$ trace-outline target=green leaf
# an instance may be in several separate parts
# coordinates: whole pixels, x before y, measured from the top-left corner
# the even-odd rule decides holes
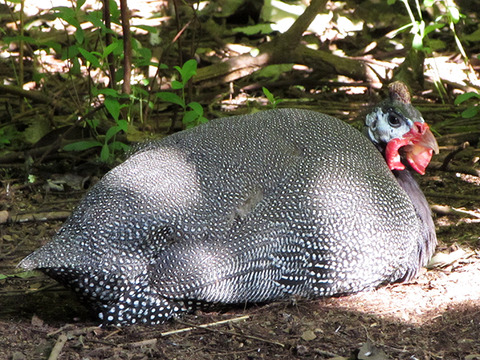
[[[100,124],[100,120],[95,118],[96,119],[86,119],[87,124],[93,129],[96,130],[97,126]]]
[[[180,74],[182,78],[182,83],[185,84],[196,74],[197,67],[197,63],[195,59],[190,59],[184,63],[183,67],[181,68],[177,66],[174,67]]]
[[[474,97],[480,99],[480,95],[478,93],[474,92],[467,92],[465,93],[460,95],[455,98],[454,104],[457,105],[461,104],[466,101]]]
[[[182,68],[183,72],[184,72],[188,74],[192,74],[192,75],[196,73],[197,67],[198,65],[196,60],[194,59],[189,59],[189,60],[185,62],[183,67]]]
[[[79,44],[83,44],[85,39],[85,34],[83,30],[79,26],[75,32],[74,34],[75,38]]]
[[[83,57],[95,67],[97,68],[101,68],[101,65],[98,59],[95,55],[88,51],[80,47],[79,46],[78,50]]]
[[[109,145],[110,149],[114,151],[123,150],[121,151],[127,152],[130,148],[130,146],[121,142],[117,141],[115,141],[110,144]]]
[[[108,96],[105,99],[104,104],[107,110],[117,122],[120,112],[120,105],[119,101],[115,98]]]
[[[113,54],[116,56],[123,56],[124,45],[122,40],[120,39],[115,39],[114,42],[116,42],[118,44],[117,47],[114,48]]]
[[[422,37],[419,33],[415,34],[412,43],[412,47],[417,50],[422,50],[423,46],[423,42]]]
[[[105,60],[109,54],[113,52],[117,47],[118,49],[119,42],[113,42],[104,49],[102,56]]]
[[[176,80],[173,80],[171,84],[172,89],[176,90],[181,89],[182,89],[186,86],[184,84]]]
[[[17,35],[19,36],[12,36],[14,37],[8,36],[9,37],[4,37],[3,40],[5,43],[9,44],[12,42],[18,42],[22,41],[25,43],[36,45],[38,44],[37,40],[34,39],[34,38],[27,36],[23,36]]]
[[[423,4],[424,4],[425,7],[432,7],[436,0],[424,0]]]
[[[197,119],[197,123],[201,124],[209,122],[208,121],[208,119],[202,116]]]
[[[96,147],[102,146],[101,142],[95,141],[78,141],[80,142],[76,142],[69,144],[65,145],[62,150],[69,151],[81,151]]]
[[[480,29],[478,29],[472,33],[468,34],[462,34],[460,39],[468,41],[476,42],[480,41]]]
[[[107,131],[105,137],[105,143],[108,143],[110,139],[116,135],[121,130],[119,126],[111,126]]]
[[[162,100],[168,102],[179,105],[180,106],[183,108],[187,107],[185,105],[185,101],[176,94],[169,92],[159,92],[161,93],[156,93],[156,96]]]
[[[133,88],[134,92],[137,96],[142,97],[142,96],[146,98],[149,96],[149,92],[145,90],[145,89],[138,86],[134,86]],[[145,80],[147,80],[147,84],[145,85],[148,85],[148,79]]]
[[[122,67],[118,68],[117,69],[117,70],[115,74],[115,82],[119,82],[123,80],[124,74],[124,68]]]
[[[437,23],[430,25],[426,26],[424,32],[424,36],[428,35],[428,34],[437,29],[439,29],[443,28],[446,24],[438,23]]]
[[[449,12],[451,18],[454,23],[457,24],[460,19],[460,13],[457,7],[455,6],[448,6],[447,8]]]
[[[183,124],[188,128],[192,127],[196,125],[196,121],[198,117],[198,116],[195,111],[188,111],[184,113],[182,120]]]
[[[152,53],[150,49],[146,48],[138,48],[140,49],[136,50],[136,54],[138,57],[135,64],[136,67],[149,66],[152,58]]]
[[[77,30],[80,29],[80,24],[77,18],[77,14],[74,9],[67,7],[60,6],[58,7],[52,7],[54,8],[50,9],[54,11],[56,16],[62,19],[68,23],[69,24],[75,27]]]
[[[447,44],[443,41],[439,39],[429,39],[429,48],[431,48],[431,50],[436,51],[447,48]]]
[[[99,11],[90,11],[89,13],[88,11],[85,17],[85,20],[91,22],[94,27],[97,28],[104,30],[106,30],[106,28],[102,20],[102,13]]]
[[[76,11],[79,11],[81,7],[85,4],[86,0],[77,0],[76,3]]]
[[[477,115],[479,111],[479,107],[477,106],[468,107],[468,108],[462,112],[462,117],[465,118],[471,118]]]
[[[42,43],[39,43],[40,46],[45,46],[52,49],[58,54],[62,53],[61,52],[61,44],[58,43],[54,41],[50,40],[46,41]]]
[[[9,276],[12,276],[24,279],[35,277],[37,277],[39,274],[39,272],[33,271],[25,271],[18,273]]]
[[[80,63],[78,57],[74,57],[70,59],[70,60],[72,64],[72,68],[70,69],[70,73],[76,75],[80,74]]]
[[[203,116],[204,110],[202,106],[202,105],[197,102],[190,102],[187,106],[191,108],[199,117],[202,116]]]
[[[110,150],[108,145],[106,144],[105,143],[102,147],[102,149],[100,155],[100,160],[103,162],[108,162],[110,155]]]
[[[154,34],[158,32],[158,29],[156,27],[145,25],[132,25],[132,27],[133,27],[147,31]]]
[[[271,25],[267,23],[263,23],[265,24],[250,25],[252,26],[236,27],[231,30],[235,33],[242,33],[248,36],[260,34],[263,35],[267,35],[273,33],[274,30],[273,30]]]
[[[126,133],[128,129],[128,122],[125,120],[121,119],[117,121],[117,125],[118,125],[120,129]]]
[[[275,101],[274,95],[266,88],[264,87],[262,87],[262,90],[264,94],[267,98],[269,102],[273,104]]]
[[[71,59],[77,56],[79,52],[78,49],[77,45],[71,45],[62,51],[62,60]]]
[[[106,88],[98,90],[98,94],[101,94],[112,97],[116,97],[115,98],[119,96],[118,92],[116,90],[109,88]]]

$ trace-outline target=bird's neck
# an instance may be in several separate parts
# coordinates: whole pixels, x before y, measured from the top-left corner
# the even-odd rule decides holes
[[[406,169],[401,171],[395,170],[392,171],[399,184],[408,195],[415,209],[416,214],[422,226],[423,243],[419,245],[419,266],[425,266],[427,261],[433,254],[437,241],[435,230],[435,226],[431,214],[430,207],[423,193],[410,170]]]

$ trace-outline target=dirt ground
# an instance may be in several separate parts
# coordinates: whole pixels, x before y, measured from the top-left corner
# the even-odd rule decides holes
[[[20,161],[4,169],[0,164],[0,360],[61,359],[69,360],[124,359],[132,360],[155,359],[333,359],[337,360],[356,359],[383,360],[388,359],[431,360],[480,360],[480,177],[453,170],[439,170],[446,156],[452,155],[451,166],[478,170],[478,144],[480,133],[439,138],[441,152],[420,182],[433,209],[439,242],[436,258],[431,267],[410,283],[383,287],[375,291],[345,297],[306,301],[302,299],[245,307],[228,308],[221,312],[200,312],[154,327],[99,328],[99,322],[71,293],[41,273],[23,273],[15,267],[21,259],[48,241],[85,192],[74,186],[63,192],[47,191],[46,180],[54,171],[65,177],[69,165],[50,163],[36,169],[37,181],[33,184],[26,181],[25,163]],[[333,99],[327,96],[327,108],[337,99],[338,113],[346,113],[353,102],[348,98]],[[423,112],[428,123],[433,124],[428,117],[442,117],[436,110]],[[33,7],[30,13],[35,14],[41,1],[25,4]],[[459,146],[468,139],[472,146],[460,151]],[[99,176],[98,166],[89,175]],[[43,9],[51,8],[50,2],[45,2]],[[157,1],[148,1],[149,5],[156,5]],[[462,119],[455,118],[456,126]],[[316,109],[325,112],[332,109]]]
[[[229,308],[222,312],[192,314],[156,327],[99,328],[97,320],[76,299],[72,294],[42,274],[25,274],[15,269],[16,264],[26,255],[47,241],[62,224],[59,220],[42,221],[42,214],[55,215],[57,211],[72,210],[84,191],[46,192],[43,185],[19,186],[1,189],[1,197],[9,203],[10,212],[26,220],[0,226],[1,235],[0,252],[0,359],[20,360],[25,359],[222,359],[460,359],[471,360],[480,359],[480,257],[478,252],[480,241],[479,209],[480,177],[430,169],[419,181],[435,211],[435,219],[440,243],[434,265],[408,284],[386,286],[375,291],[346,297],[307,301],[301,299],[247,307]],[[441,159],[448,152],[442,145]],[[34,222],[29,215],[36,214]]]

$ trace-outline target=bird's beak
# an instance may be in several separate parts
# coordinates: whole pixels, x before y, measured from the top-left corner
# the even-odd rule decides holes
[[[433,152],[438,155],[439,151],[438,144],[434,136],[426,123],[415,122],[413,128],[403,137],[410,140],[409,144],[403,147],[403,151],[406,159],[413,169],[422,175],[425,173],[425,170],[429,163],[433,155]]]
[[[386,160],[391,170],[402,170],[406,167],[401,163],[399,153],[400,147],[403,156],[407,160],[411,167],[421,175],[425,174],[425,170],[428,165],[429,164],[434,152],[438,155],[439,151],[437,141],[426,123],[415,122],[411,130],[402,137],[398,139],[394,139],[387,144],[386,153]]]

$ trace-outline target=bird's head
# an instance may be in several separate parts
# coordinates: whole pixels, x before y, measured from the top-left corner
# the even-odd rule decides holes
[[[366,118],[365,126],[367,135],[371,140],[383,153],[388,166],[392,170],[404,170],[406,163],[410,165],[412,169],[423,175],[434,153],[439,153],[438,145],[435,138],[418,110],[412,106],[409,93],[407,87],[402,82],[394,82],[389,86],[390,94],[390,98],[377,106]]]

